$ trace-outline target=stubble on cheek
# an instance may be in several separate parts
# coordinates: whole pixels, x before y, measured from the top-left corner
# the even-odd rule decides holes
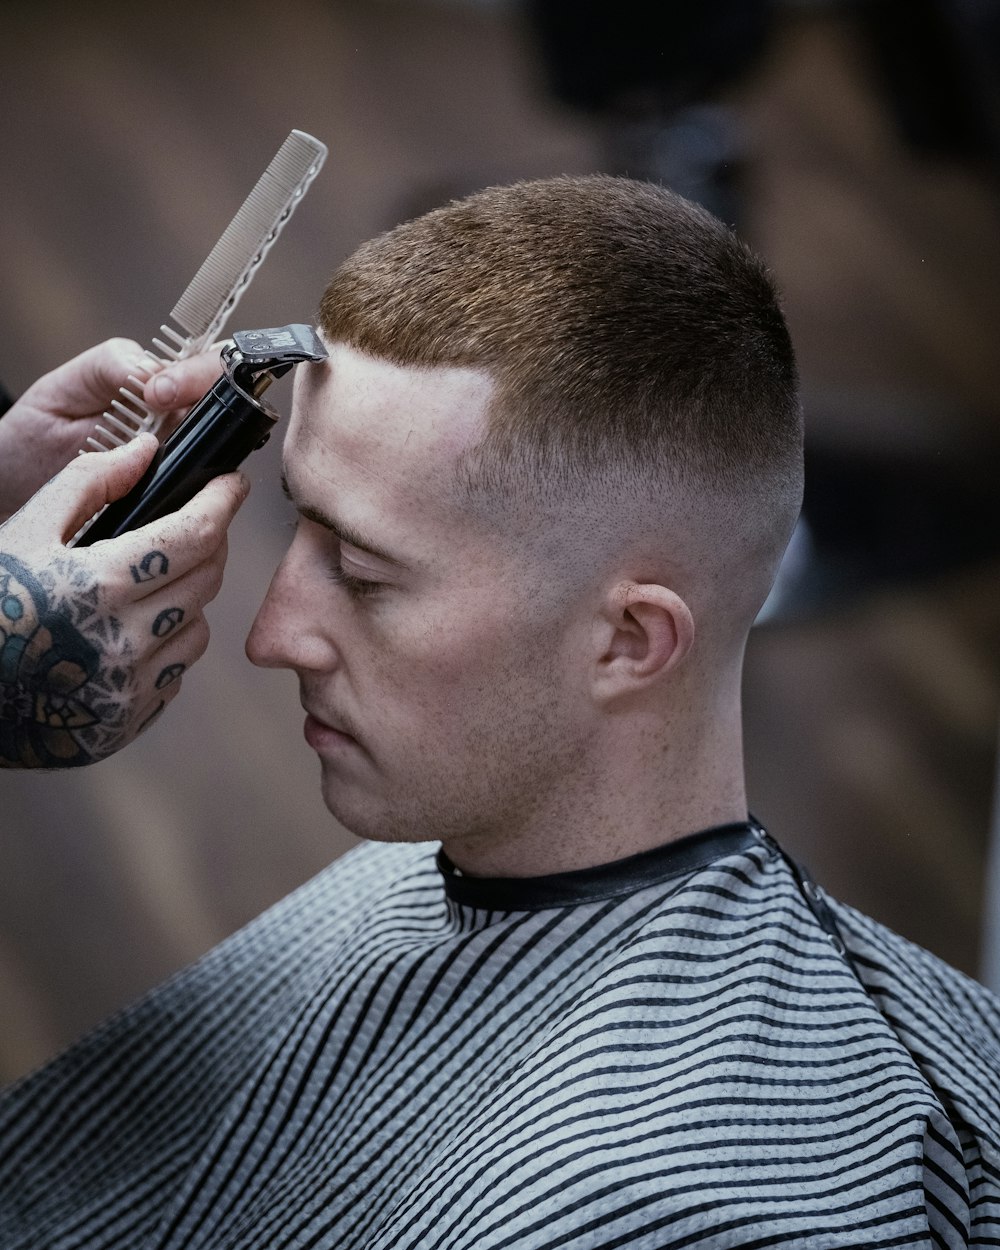
[[[529,657],[523,640],[507,663],[498,663],[496,655],[475,674],[448,686],[448,700],[425,705],[400,774],[393,774],[387,796],[384,831],[376,836],[408,840],[494,839],[511,836],[516,829],[541,821],[559,786],[579,760],[579,743],[553,673],[556,657],[536,644]]]
[[[346,827],[361,837],[384,841],[414,841],[496,837],[513,827],[540,820],[563,776],[579,762],[580,742],[568,692],[569,643],[566,634],[566,586],[539,573],[530,581],[522,553],[513,548],[506,554],[491,550],[476,561],[469,545],[459,540],[452,550],[455,568],[472,570],[465,582],[455,582],[449,598],[428,593],[429,613],[419,620],[419,602],[388,599],[373,611],[344,664],[341,687],[350,694],[348,711],[367,754],[359,761],[324,763],[323,786],[327,806]]]

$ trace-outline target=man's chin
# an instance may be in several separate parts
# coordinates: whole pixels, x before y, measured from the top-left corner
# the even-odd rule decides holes
[[[401,819],[399,813],[390,811],[384,804],[379,804],[375,798],[345,784],[342,778],[328,776],[325,768],[322,783],[322,796],[327,809],[339,824],[351,834],[363,840],[391,843],[437,842],[438,838],[417,822]]]

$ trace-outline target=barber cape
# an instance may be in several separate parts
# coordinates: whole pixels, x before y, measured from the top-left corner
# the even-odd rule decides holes
[[[810,890],[767,834],[751,823],[712,830],[601,868],[540,879],[491,881],[463,877],[427,847],[367,845],[350,854],[185,971],[7,1092],[0,1106],[0,1246],[5,1250],[237,1248],[478,1250],[773,1247],[1000,1247],[1000,1003],[979,986],[865,917]],[[838,926],[847,957],[828,932]]]

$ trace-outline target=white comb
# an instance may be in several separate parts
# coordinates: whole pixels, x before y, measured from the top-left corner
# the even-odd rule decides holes
[[[121,399],[114,400],[87,442],[94,450],[110,450],[146,431],[156,432],[160,417],[142,399],[143,384],[162,365],[197,353],[218,336],[263,260],[321,168],[327,153],[326,145],[302,131],[292,130],[170,313],[169,322],[160,326],[161,337],[152,338],[153,349],[147,349],[134,373],[128,375],[129,386],[120,388]]]

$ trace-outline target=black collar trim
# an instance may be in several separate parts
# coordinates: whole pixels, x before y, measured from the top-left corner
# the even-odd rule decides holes
[[[482,909],[505,911],[530,911],[592,902],[630,894],[649,886],[687,875],[722,857],[761,847],[764,830],[754,820],[711,828],[611,863],[555,875],[524,878],[478,878],[461,875],[442,849],[437,853],[437,865],[444,878],[445,893],[453,902]]]

